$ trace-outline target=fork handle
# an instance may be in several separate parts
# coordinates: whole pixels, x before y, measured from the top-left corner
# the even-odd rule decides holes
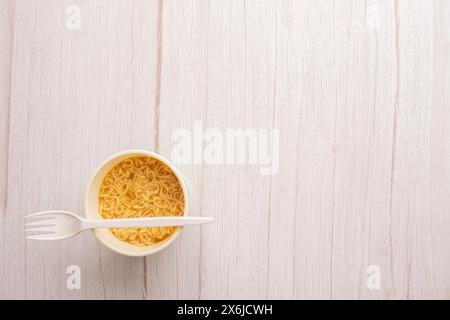
[[[202,224],[214,222],[214,218],[204,217],[192,217],[184,216],[180,217],[160,217],[138,218],[113,219],[93,220],[82,219],[82,229],[107,228],[120,228],[143,227],[155,227],[176,226],[180,226]]]

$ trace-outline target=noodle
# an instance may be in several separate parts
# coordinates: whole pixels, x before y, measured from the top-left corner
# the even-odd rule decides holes
[[[99,210],[102,217],[106,219],[169,216],[182,216],[184,211],[184,194],[179,180],[169,167],[160,161],[150,157],[139,156],[125,159],[110,170],[104,178],[100,188],[99,197]],[[111,232],[118,239],[137,246],[151,246],[166,239],[180,227],[150,227],[148,228],[110,228]]]

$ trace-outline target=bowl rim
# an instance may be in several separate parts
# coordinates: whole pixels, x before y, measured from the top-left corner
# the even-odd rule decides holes
[[[99,164],[94,171],[87,185],[85,196],[85,217],[89,219],[88,208],[89,199],[92,191],[94,181],[98,178],[101,170],[107,165],[118,158],[129,155],[130,157],[135,156],[148,156],[156,159],[167,165],[171,169],[178,179],[184,194],[184,207],[183,216],[187,216],[189,211],[189,193],[188,186],[184,177],[172,162],[155,152],[141,149],[130,149],[115,153]],[[117,247],[112,243],[103,238],[98,230],[92,229],[97,239],[104,245],[110,249],[120,254],[136,257],[148,256],[149,255],[154,254],[166,248],[172,244],[182,231],[180,227],[172,236],[161,244],[149,247],[145,250],[134,252],[129,251]],[[97,212],[98,216],[102,216],[100,214],[97,207]],[[103,180],[104,176],[100,178]]]

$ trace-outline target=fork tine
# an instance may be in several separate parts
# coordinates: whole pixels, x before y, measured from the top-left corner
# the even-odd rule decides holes
[[[55,233],[55,226],[49,226],[45,227],[40,227],[28,229],[25,229],[25,232],[36,232],[34,231],[50,232]]]
[[[29,226],[34,226],[43,225],[43,226],[51,224],[54,219],[49,219],[45,220],[41,220],[33,222],[27,223],[24,225],[28,227]]]
[[[25,217],[26,219],[31,218],[55,218],[55,214],[57,214],[53,211],[41,211],[43,212],[39,212],[28,215]]]
[[[41,235],[27,236],[26,239],[37,240],[52,240],[54,239],[53,234],[43,234]]]
[[[50,220],[50,219],[54,219],[56,218],[55,215],[51,214],[44,214],[35,216],[34,215],[26,216],[25,219],[28,220],[32,219],[33,220],[41,218],[44,219],[44,218]]]

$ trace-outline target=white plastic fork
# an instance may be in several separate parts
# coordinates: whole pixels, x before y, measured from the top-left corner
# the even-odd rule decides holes
[[[92,220],[83,218],[71,212],[65,211],[43,211],[26,216],[25,230],[28,234],[25,238],[35,240],[59,240],[68,238],[74,236],[82,231],[89,229],[104,228],[118,228],[141,227],[182,226],[209,223],[214,222],[214,218],[202,217],[178,216],[148,217],[144,218],[108,219]],[[44,220],[37,220],[29,223],[30,219],[36,219],[41,218]]]

